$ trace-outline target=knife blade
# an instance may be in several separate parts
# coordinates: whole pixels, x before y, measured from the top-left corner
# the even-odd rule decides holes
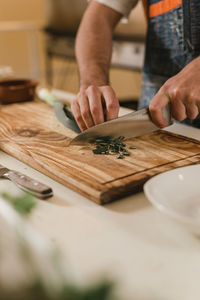
[[[5,178],[10,180],[14,183],[20,188],[25,191],[37,197],[42,199],[46,199],[52,196],[53,196],[53,190],[49,187],[48,186],[37,181],[19,172],[12,170],[9,169],[0,164],[0,176],[1,178]]]
[[[37,91],[36,91],[39,98],[52,106],[53,106],[55,115],[59,121],[60,122],[66,127],[72,130],[77,133],[79,133],[81,132],[79,127],[78,126],[70,109],[70,107],[61,101],[52,93],[50,89],[46,88],[38,88]]]
[[[104,137],[116,138],[122,135],[126,139],[143,135],[160,129],[152,121],[148,107],[144,109],[130,113],[126,115],[110,121],[105,122],[90,128],[85,131],[77,136],[68,143],[71,145],[81,145],[87,143],[94,142],[97,138]],[[168,126],[172,124],[170,105],[167,105],[163,110],[163,115],[167,125]]]

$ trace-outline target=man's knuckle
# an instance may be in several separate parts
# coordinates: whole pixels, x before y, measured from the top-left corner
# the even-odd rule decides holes
[[[92,115],[93,114],[97,114],[98,113],[98,109],[97,106],[93,105],[91,108]]]
[[[108,110],[114,110],[116,107],[115,103],[113,102],[109,102],[107,105]]]
[[[172,85],[172,78],[169,79],[162,85],[161,90],[162,90],[166,91],[170,89]]]
[[[171,99],[178,99],[182,96],[181,95],[179,88],[172,86],[168,89],[168,93]]]
[[[105,89],[107,91],[113,96],[115,96],[115,93],[112,87],[108,86],[106,86]]]
[[[196,102],[197,100],[196,94],[192,92],[189,94],[188,101],[188,103],[192,103],[191,104]]]
[[[169,90],[170,84],[167,82],[166,81],[160,89],[159,92],[164,92],[164,93]]]
[[[150,111],[154,113],[155,112],[157,112],[157,108],[156,104],[152,103],[149,105],[149,107]]]
[[[81,98],[85,96],[86,95],[86,91],[85,90],[81,90],[78,95],[80,99],[81,96]]]
[[[94,85],[90,85],[87,89],[87,92],[92,93],[98,92],[98,88]]]
[[[77,114],[76,117],[77,122],[81,122],[82,120],[82,116],[79,114]]]
[[[87,119],[89,115],[89,112],[87,110],[83,110],[82,115],[83,117]]]

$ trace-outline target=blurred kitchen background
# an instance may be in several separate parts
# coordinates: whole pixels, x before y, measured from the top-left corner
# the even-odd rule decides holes
[[[72,93],[77,93],[79,87],[77,67],[74,56],[74,41],[77,29],[82,15],[87,5],[87,0],[0,0],[0,76],[9,75],[13,69],[15,77],[32,77],[38,79],[42,82],[48,82],[55,88],[65,90]],[[131,14],[128,22],[121,22],[117,28],[114,36],[112,66],[110,76],[112,85],[116,92],[121,104],[130,107],[135,108],[140,94],[141,80],[141,72],[144,56],[144,46],[146,27],[146,22],[142,5],[140,2]]]

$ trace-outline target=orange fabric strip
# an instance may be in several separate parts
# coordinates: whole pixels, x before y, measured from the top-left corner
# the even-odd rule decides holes
[[[183,4],[183,0],[163,0],[159,2],[151,5],[149,9],[149,14],[150,18],[152,18],[168,12],[169,11]]]

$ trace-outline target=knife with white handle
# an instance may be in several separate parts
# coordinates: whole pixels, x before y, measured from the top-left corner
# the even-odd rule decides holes
[[[51,197],[53,194],[53,190],[49,187],[48,186],[37,181],[19,172],[12,170],[9,169],[1,165],[0,166],[0,176],[1,178],[5,178],[10,180],[14,183],[20,188],[25,191],[39,198],[44,199]]]

